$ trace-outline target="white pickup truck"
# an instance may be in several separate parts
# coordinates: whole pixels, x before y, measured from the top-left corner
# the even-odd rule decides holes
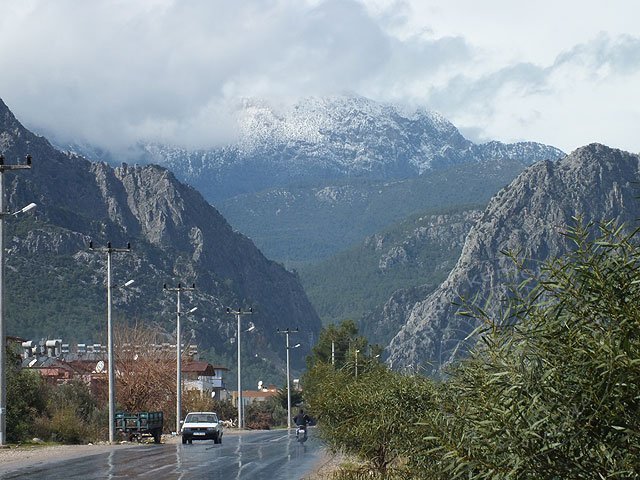
[[[186,416],[181,429],[183,445],[187,443],[191,444],[193,440],[204,440],[213,439],[216,444],[222,444],[223,429],[220,420],[215,412],[190,412]]]

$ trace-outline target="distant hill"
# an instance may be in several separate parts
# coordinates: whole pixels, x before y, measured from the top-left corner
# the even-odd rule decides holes
[[[462,296],[469,299],[478,295],[478,301],[493,299],[488,307],[490,312],[500,308],[500,299],[504,294],[509,275],[514,273],[513,264],[501,251],[519,252],[533,269],[542,261],[567,251],[568,246],[562,233],[570,225],[574,224],[573,217],[582,216],[587,220],[596,222],[613,220],[635,228],[640,217],[640,156],[596,144],[592,144],[578,149],[558,162],[541,161],[528,168],[493,198],[479,220],[470,230],[458,261],[444,282],[435,290],[419,299],[411,298],[409,303],[399,305],[397,309],[403,318],[399,322],[396,315],[380,321],[404,324],[389,346],[390,362],[394,368],[421,367],[429,371],[462,355],[471,344],[463,340],[477,325],[459,314],[457,304]]]
[[[373,343],[387,344],[402,326],[385,321],[386,325],[378,325],[374,311],[381,309],[394,292],[419,287],[426,291],[432,290],[444,280],[459,257],[465,237],[482,212],[479,208],[463,207],[435,213],[428,213],[410,218],[385,231],[371,236],[358,246],[336,255],[320,263],[300,268],[299,274],[306,292],[324,324],[339,322],[347,317],[360,322],[362,330]]]
[[[301,269],[307,264],[319,262],[360,243],[367,237],[389,228],[404,219],[425,212],[471,204],[486,204],[494,193],[506,185],[527,166],[519,160],[504,159],[499,161],[461,164],[410,179],[391,181],[347,180],[322,186],[294,186],[235,197],[224,202],[220,207],[225,216],[234,219],[234,227],[251,237],[263,252],[291,267]]]
[[[8,203],[14,209],[33,201],[38,204],[35,214],[21,218],[6,217],[6,265],[7,333],[32,339],[44,337],[84,342],[105,341],[105,255],[87,251],[90,239],[98,246],[111,242],[114,247],[132,243],[132,254],[114,254],[113,270],[115,282],[120,284],[130,278],[137,280],[132,290],[117,290],[114,294],[114,308],[118,323],[139,321],[165,329],[169,336],[175,329],[175,296],[163,293],[162,284],[196,284],[197,290],[183,299],[188,305],[198,305],[197,318],[185,325],[186,335],[198,344],[203,355],[225,364],[233,371],[236,361],[235,316],[225,314],[225,307],[253,307],[255,330],[243,337],[247,379],[251,384],[259,379],[280,384],[285,348],[275,328],[298,327],[303,333],[298,340],[304,347],[292,352],[293,368],[301,368],[320,327],[320,321],[304,292],[297,277],[263,255],[248,238],[234,231],[226,221],[196,190],[181,183],[166,169],[152,165],[111,167],[104,163],[93,163],[75,154],[66,154],[54,149],[48,141],[24,129],[4,103],[0,102],[0,150],[9,164],[19,161],[28,153],[34,157],[32,170],[6,174],[5,190]],[[234,377],[230,375],[227,382],[232,386]]]

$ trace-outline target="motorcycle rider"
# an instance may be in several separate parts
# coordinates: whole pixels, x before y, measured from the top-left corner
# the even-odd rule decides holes
[[[307,425],[309,424],[310,420],[309,416],[304,413],[303,409],[300,409],[299,412],[293,419],[298,428],[296,434],[297,436],[302,429],[304,436],[306,440],[307,432]]]

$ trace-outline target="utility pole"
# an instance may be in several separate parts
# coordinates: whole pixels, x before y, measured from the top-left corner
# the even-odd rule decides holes
[[[4,156],[0,154],[0,343],[0,443],[0,447],[6,446],[6,420],[7,416],[6,395],[6,382],[7,364],[6,355],[7,343],[4,319],[5,314],[4,293],[4,217],[10,213],[5,212],[4,197],[4,172],[31,168],[32,156],[26,155],[26,164],[5,165],[4,160]],[[31,203],[17,213],[23,213],[35,207],[35,203]]]
[[[301,345],[299,343],[292,347],[290,347],[289,340],[289,334],[299,332],[298,328],[294,329],[288,328],[284,330],[277,329],[277,333],[281,334],[285,334],[286,338],[286,365],[287,387],[287,426],[289,430],[291,427],[291,403],[290,380],[290,367],[289,350],[293,348],[297,348]]]
[[[94,251],[107,253],[107,325],[108,335],[107,340],[108,362],[109,414],[109,443],[115,443],[115,403],[116,399],[115,388],[115,366],[113,336],[112,309],[112,289],[114,286],[112,283],[112,253],[131,253],[131,246],[129,242],[126,248],[118,248],[112,247],[111,242],[107,242],[107,247],[94,248],[92,240],[89,245],[89,250]]]
[[[240,340],[241,336],[241,315],[249,315],[253,314],[253,309],[251,308],[247,311],[242,311],[241,307],[234,311],[228,308],[227,308],[225,313],[235,315],[237,319],[237,374],[238,394],[237,398],[238,420],[238,428],[239,430],[243,428],[243,410],[242,397],[241,374],[241,344]]]
[[[182,357],[181,338],[181,315],[193,313],[197,310],[197,306],[185,313],[181,312],[181,292],[186,291],[191,291],[195,290],[195,283],[193,283],[191,287],[184,286],[180,283],[178,283],[177,287],[168,288],[165,283],[163,287],[165,291],[176,292],[177,296],[176,321],[177,322],[176,333],[176,400],[176,434],[180,434],[181,410],[182,383],[181,372],[181,361]]]

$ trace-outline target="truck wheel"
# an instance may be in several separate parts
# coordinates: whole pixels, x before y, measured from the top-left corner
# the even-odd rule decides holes
[[[158,444],[161,443],[161,432],[157,431],[155,431],[153,435],[154,441],[154,443]]]
[[[187,442],[186,436],[185,438],[183,435],[182,440],[182,444],[186,444]]]

